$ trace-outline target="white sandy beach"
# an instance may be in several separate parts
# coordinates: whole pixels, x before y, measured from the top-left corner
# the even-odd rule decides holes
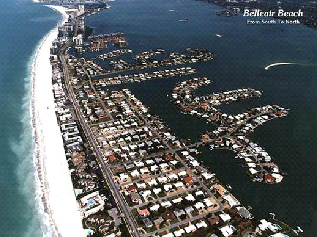
[[[78,205],[76,201],[66,159],[60,130],[56,120],[54,100],[52,89],[52,72],[49,58],[50,54],[50,48],[53,41],[57,36],[57,26],[43,40],[37,52],[33,65],[33,84],[32,99],[33,125],[35,129],[35,140],[38,151],[37,160],[36,159],[43,195],[45,198],[44,205],[48,211],[55,230],[55,234],[59,236],[75,236],[77,237],[86,236],[85,232],[82,226],[81,218]],[[48,6],[58,11],[63,15],[63,23],[68,18],[64,8],[60,6]]]

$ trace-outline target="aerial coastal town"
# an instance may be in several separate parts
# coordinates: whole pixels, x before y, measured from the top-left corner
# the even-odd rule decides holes
[[[301,232],[300,228],[294,229],[276,218],[273,213],[268,217],[259,218],[252,215],[250,206],[245,206],[232,194],[230,185],[223,184],[199,158],[200,147],[204,146],[210,149],[228,149],[234,152],[252,181],[272,185],[283,181],[284,174],[270,155],[259,145],[250,140],[249,135],[255,128],[269,120],[286,116],[290,111],[277,105],[268,105],[249,109],[240,114],[234,115],[223,113],[217,106],[242,100],[260,97],[262,92],[252,88],[245,88],[215,93],[198,97],[194,93],[197,88],[213,83],[209,78],[194,76],[197,72],[193,65],[200,63],[212,63],[216,58],[215,54],[206,49],[197,49],[187,48],[180,52],[169,52],[164,49],[150,49],[145,52],[134,52],[128,48],[129,43],[124,33],[116,32],[94,36],[85,23],[86,18],[110,7],[107,3],[99,2],[87,5],[70,4],[64,6],[69,19],[58,28],[58,36],[51,48],[52,81],[56,115],[63,140],[65,152],[65,162],[67,162],[83,224],[88,236],[162,236],[166,237],[199,235],[212,237],[221,236],[298,236]],[[115,86],[152,80],[170,80],[190,74],[192,79],[176,83],[169,96],[176,109],[189,116],[200,118],[217,126],[214,131],[206,131],[198,142],[187,140],[180,140],[169,126],[152,112],[128,89],[116,89]],[[135,54],[130,61],[115,58],[127,54]],[[94,57],[86,57],[85,52],[101,53]],[[100,60],[104,61],[104,65],[98,65]],[[141,70],[155,68],[150,72]]]

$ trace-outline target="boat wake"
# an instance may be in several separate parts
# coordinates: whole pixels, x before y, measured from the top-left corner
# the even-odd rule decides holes
[[[298,63],[287,63],[281,62],[279,63],[274,63],[269,65],[265,67],[265,70],[269,70],[272,66],[273,67],[281,65],[294,65]]]

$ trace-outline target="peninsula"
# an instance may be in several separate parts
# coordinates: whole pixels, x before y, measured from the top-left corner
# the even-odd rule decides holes
[[[264,122],[288,115],[288,110],[277,105],[270,105],[253,108],[235,116],[221,112],[216,107],[221,104],[262,96],[262,92],[249,88],[220,92],[200,97],[194,96],[193,91],[212,82],[207,78],[196,77],[177,83],[171,93],[172,100],[184,113],[205,119],[218,125],[216,130],[206,132],[198,143],[180,139],[171,129],[128,89],[124,88],[125,84],[136,83],[152,80],[168,80],[196,74],[198,70],[189,65],[213,63],[216,58],[215,54],[206,49],[186,48],[180,52],[172,52],[158,47],[135,53],[131,59],[119,58],[134,53],[129,47],[128,39],[122,31],[99,35],[92,34],[87,31],[86,20],[90,15],[112,10],[108,3],[87,4],[60,6],[54,8],[64,13],[64,20],[55,32],[56,39],[52,41],[49,55],[51,71],[50,77],[45,86],[51,86],[49,93],[53,103],[36,113],[52,116],[45,122],[45,116],[39,121],[49,127],[48,122],[59,129],[52,134],[52,139],[42,139],[38,134],[38,144],[45,148],[39,156],[39,175],[43,184],[43,199],[57,236],[70,236],[71,231],[77,236],[162,236],[166,237],[183,236],[298,236],[302,230],[295,230],[272,215],[265,218],[259,218],[252,215],[250,207],[246,206],[231,193],[229,185],[224,184],[199,160],[200,146],[206,146],[211,149],[224,148],[234,150],[245,167],[248,174],[253,181],[274,184],[281,182],[284,177],[278,166],[264,149],[249,140],[248,134]],[[67,196],[67,205],[62,205],[63,193],[58,197],[51,196],[58,191],[51,189],[60,177],[64,178],[68,195],[70,190],[67,182],[71,180],[73,187],[73,194]],[[107,66],[98,65],[98,59],[107,62]],[[43,94],[37,94],[37,101],[46,98]],[[95,52],[97,56],[88,57],[86,52]],[[69,215],[74,215],[74,220],[64,220]],[[55,153],[54,146],[60,155],[52,159]],[[79,222],[83,226],[77,229],[66,229],[76,227]],[[53,130],[44,129],[41,135]],[[34,90],[39,91],[37,83]],[[117,49],[109,50],[110,46]]]

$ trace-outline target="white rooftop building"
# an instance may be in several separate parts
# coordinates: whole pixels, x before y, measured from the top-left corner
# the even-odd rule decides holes
[[[235,230],[235,229],[232,225],[229,225],[225,226],[221,228],[220,229],[220,230],[225,237],[231,236]]]
[[[206,228],[207,226],[206,222],[204,221],[202,221],[196,224],[197,228],[202,228],[202,227]]]
[[[179,198],[173,199],[172,202],[176,204],[177,203],[179,203],[183,200],[180,196]]]
[[[202,202],[198,202],[194,205],[197,210],[205,208],[205,206]]]
[[[184,229],[180,229],[180,230],[174,232],[174,235],[177,237],[181,236],[185,233]]]
[[[172,205],[170,201],[164,201],[166,202],[162,202],[161,205],[163,207],[168,207],[172,206]]]
[[[151,211],[157,211],[159,208],[160,206],[161,205],[157,204],[151,207],[150,208]]]
[[[195,199],[193,195],[191,194],[189,194],[184,198],[189,201],[194,201]]]
[[[163,237],[174,237],[174,234],[173,233],[169,233],[162,236]]]
[[[132,177],[138,177],[140,174],[138,170],[134,170],[130,173]]]
[[[195,225],[191,225],[193,224],[189,225],[189,226],[184,228],[186,232],[186,233],[190,233],[196,231],[197,227],[196,229]]]
[[[229,221],[231,218],[229,214],[221,214],[219,215],[221,219],[225,222]]]
[[[235,199],[230,195],[227,195],[223,197],[224,199],[228,201],[228,202],[231,207],[235,206],[240,205],[240,202]]]
[[[163,190],[160,188],[156,188],[158,189],[154,188],[153,191],[156,195],[157,194],[161,192]]]

